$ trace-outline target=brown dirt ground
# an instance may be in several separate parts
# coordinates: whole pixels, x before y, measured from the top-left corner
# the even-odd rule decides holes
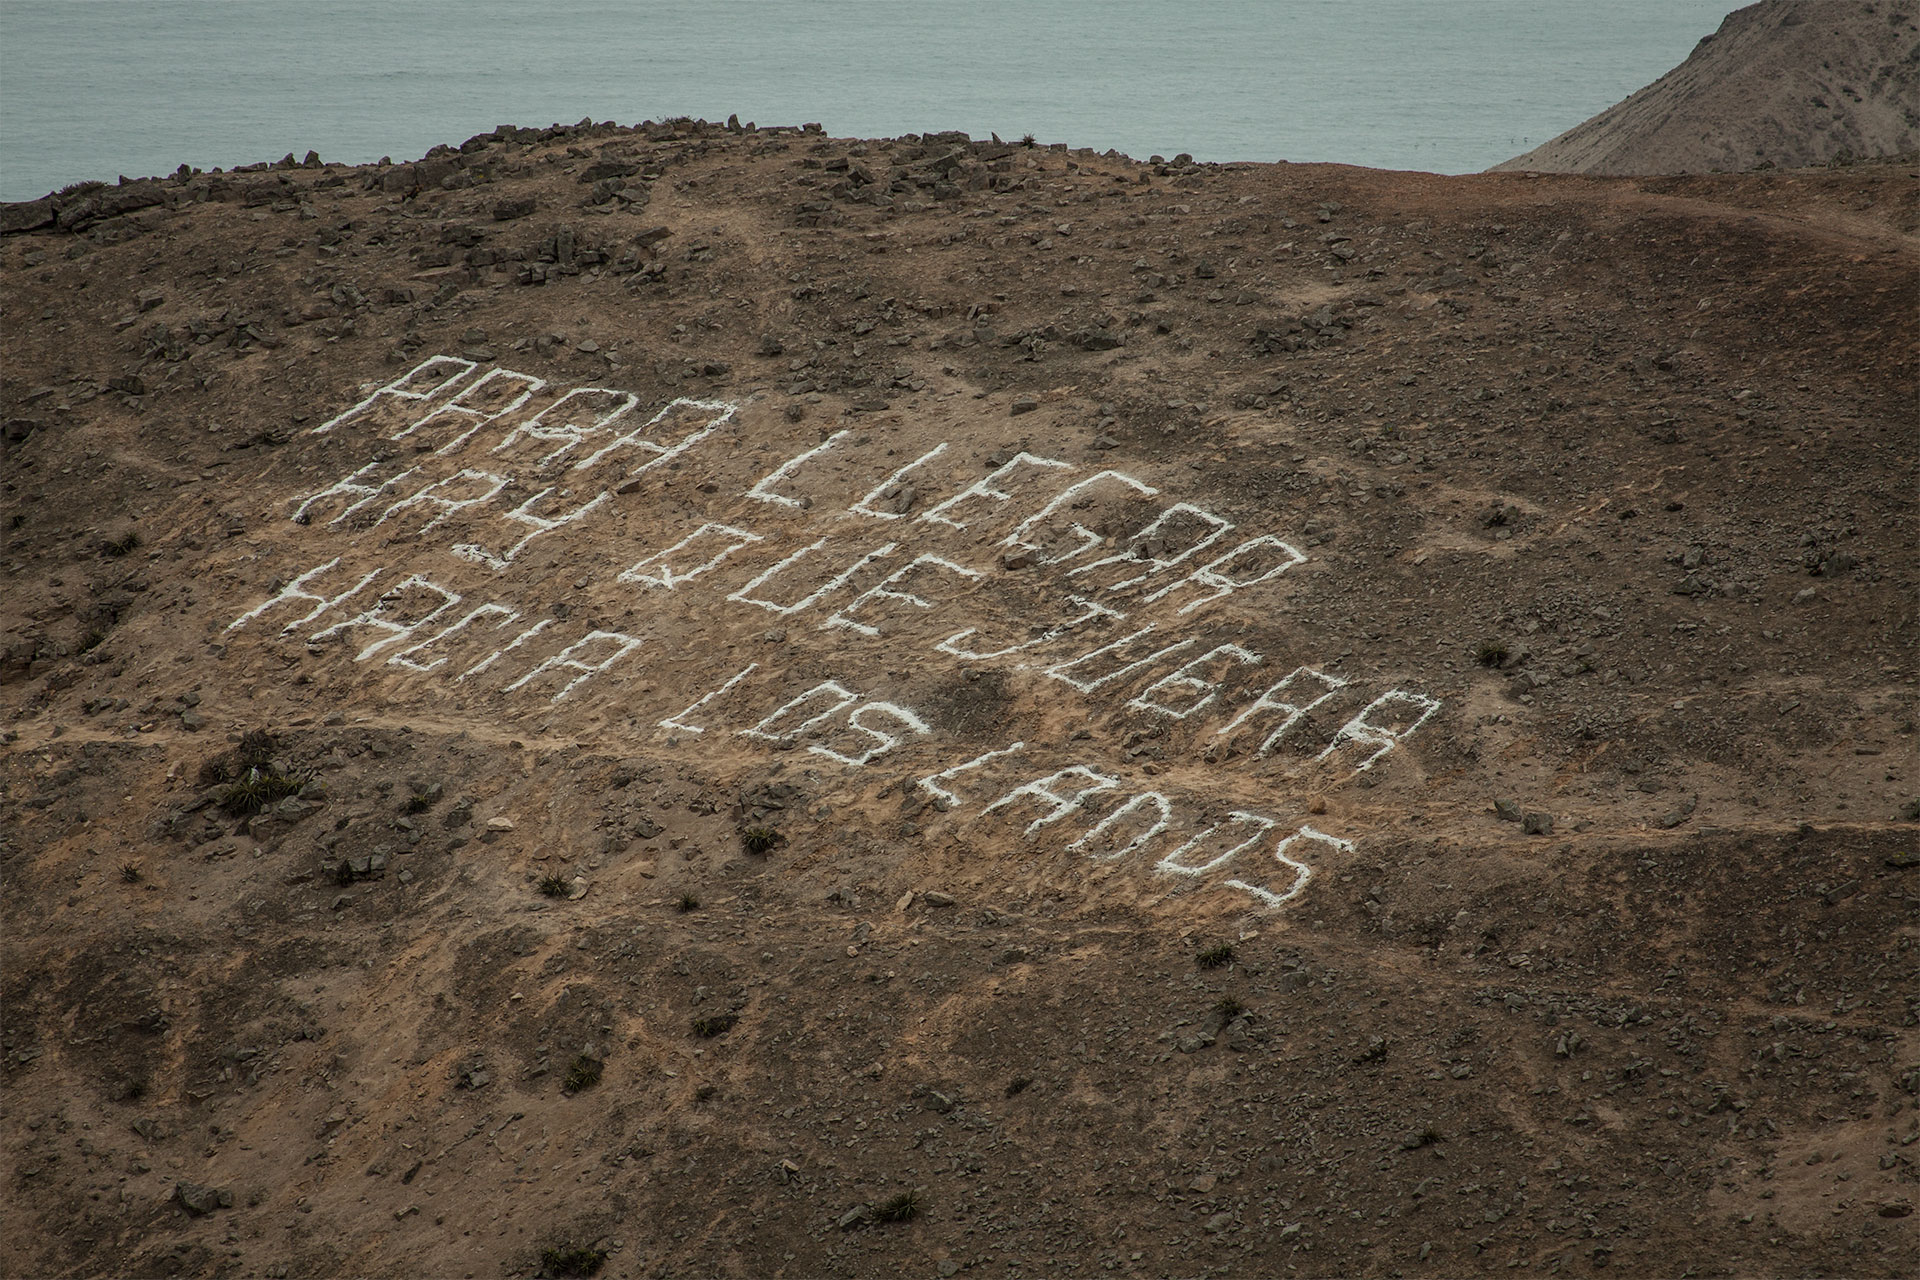
[[[392,169],[277,168],[82,191],[6,214],[0,390],[0,876],[4,877],[3,1271],[16,1275],[529,1276],[549,1248],[596,1248],[609,1276],[1904,1274],[1920,1247],[1920,847],[1916,847],[1916,174],[1897,164],[1721,178],[1440,177],[1323,166],[1171,165],[938,136],[866,142],[683,123],[512,132]],[[637,421],[679,398],[737,407],[679,456],[621,452],[614,484],[572,462],[610,436],[504,437],[575,387],[632,393]],[[1133,536],[1175,502],[1293,546],[1300,564],[1204,604],[1191,584],[1153,603],[1200,517]],[[1299,666],[1348,682],[1265,754],[1227,716]],[[710,524],[756,536],[672,591],[622,572]],[[1149,623],[1178,649],[1085,693],[1048,673]],[[1439,704],[1369,770],[1341,726],[1390,689]],[[437,354],[475,364],[454,390],[315,429]],[[546,380],[525,405],[415,422],[495,367]],[[1073,815],[994,797],[1077,764],[1116,782]],[[255,815],[227,811],[241,754],[301,789]],[[776,710],[831,680],[866,702],[791,736]],[[1170,831],[1119,858],[1146,807],[1073,848],[1130,795],[1166,797]],[[1274,910],[1226,879],[1288,887],[1274,842],[1300,829],[1306,886]],[[1028,553],[1005,537],[1064,483],[1126,473],[1034,527]],[[450,549],[507,547],[603,493],[602,505],[491,569]],[[330,562],[312,589],[365,594],[237,619]],[[1021,740],[1023,750],[953,777],[946,808],[918,780]],[[681,408],[647,439],[700,430],[724,411]],[[1031,647],[978,661],[936,647],[968,626],[978,647]],[[1229,568],[1248,581],[1284,563],[1270,540]],[[1204,875],[1184,875],[1253,828],[1264,842]],[[876,511],[849,507],[941,444]],[[1130,615],[1068,628],[1077,594]],[[675,728],[660,723],[755,663],[736,685]],[[300,503],[354,472],[375,498],[338,498]],[[913,1192],[918,1214],[884,1222],[872,1211]],[[921,518],[993,473],[991,494]],[[190,1214],[180,1184],[230,1195]]]

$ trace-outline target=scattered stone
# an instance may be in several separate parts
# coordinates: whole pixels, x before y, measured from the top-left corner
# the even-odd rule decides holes
[[[210,1187],[184,1182],[176,1183],[174,1197],[178,1204],[193,1216],[203,1216],[222,1208],[229,1208],[235,1203],[230,1189]]]
[[[1022,396],[1014,399],[1010,405],[1010,416],[1018,416],[1035,411],[1039,408],[1038,400],[1030,396]]]
[[[1550,837],[1554,829],[1554,820],[1552,814],[1541,811],[1529,811],[1522,816],[1522,823],[1524,834]]]
[[[497,201],[492,207],[491,213],[494,220],[504,222],[526,217],[534,212],[536,203],[534,197],[528,196]]]
[[[1517,802],[1504,799],[1495,799],[1494,804],[1494,810],[1497,816],[1501,820],[1517,823],[1522,821],[1523,817],[1521,808]]]
[[[1698,798],[1697,794],[1690,797],[1677,807],[1661,817],[1657,824],[1660,829],[1672,829],[1684,823],[1692,814],[1697,806]]]

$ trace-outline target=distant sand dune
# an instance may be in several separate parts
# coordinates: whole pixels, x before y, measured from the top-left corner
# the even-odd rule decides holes
[[[1851,156],[1865,159],[1920,151],[1920,7],[1911,0],[1767,0],[1730,13],[1716,33],[1703,39],[1684,63],[1622,102],[1529,152],[1493,167],[1497,170],[1629,174],[1743,171],[1765,164],[1801,168]]]

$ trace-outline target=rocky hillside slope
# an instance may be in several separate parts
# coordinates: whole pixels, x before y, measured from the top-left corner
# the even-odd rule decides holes
[[[1920,1247],[1920,849],[1916,847],[1915,182],[1901,167],[1653,180],[1392,174],[1326,166],[1194,166],[936,135],[872,141],[681,122],[496,131],[408,164],[358,170],[310,162],[78,190],[9,210],[0,250],[0,1170],[9,1204],[0,1271],[44,1276],[989,1276],[1906,1273]]]
[[[1625,174],[1738,172],[1767,167],[1793,168],[1920,153],[1920,7],[1911,0],[1764,0],[1733,12],[1681,65],[1620,103],[1525,154],[1494,167],[1496,171]]]

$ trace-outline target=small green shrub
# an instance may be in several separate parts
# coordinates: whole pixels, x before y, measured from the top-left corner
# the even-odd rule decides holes
[[[579,1246],[560,1246],[543,1250],[541,1257],[541,1276],[559,1278],[590,1277],[600,1270],[608,1256],[605,1251]]]
[[[682,893],[678,899],[677,908],[681,913],[689,913],[699,909],[701,904],[698,898],[690,893]]]
[[[718,1094],[718,1087],[712,1084],[702,1084],[695,1089],[694,1096],[696,1102],[703,1103],[709,1101]]]
[[[120,878],[123,883],[130,884],[139,884],[144,878],[141,868],[137,863],[130,861],[122,864],[120,871]]]
[[[726,1013],[692,1018],[691,1026],[693,1033],[700,1038],[713,1038],[721,1035],[732,1029],[738,1023],[738,1015]]]
[[[762,826],[750,826],[742,830],[741,835],[742,846],[751,855],[765,855],[781,842],[782,838],[778,832],[770,828]]]
[[[877,1207],[874,1212],[876,1219],[882,1222],[896,1223],[909,1221],[919,1216],[922,1210],[921,1200],[917,1191],[910,1190],[894,1196]]]
[[[571,887],[566,879],[557,874],[548,874],[540,878],[537,884],[538,892],[544,896],[551,898],[560,898],[568,895]]]
[[[1238,1017],[1245,1012],[1245,1006],[1236,998],[1227,995],[1214,1003],[1213,1012],[1226,1021],[1230,1021]]]
[[[1196,963],[1202,968],[1210,969],[1222,967],[1231,962],[1235,955],[1233,943],[1221,942],[1196,954]]]
[[[402,804],[402,812],[409,815],[415,815],[427,812],[432,806],[434,802],[432,797],[424,792],[415,792]]]
[[[1034,134],[1029,133],[1023,135],[1020,141],[1021,146],[1027,148],[1034,148],[1037,144]]]
[[[1474,661],[1479,665],[1486,667],[1498,667],[1504,664],[1510,656],[1510,651],[1503,642],[1494,640],[1481,643],[1474,652]]]
[[[593,1086],[599,1082],[603,1074],[604,1064],[601,1060],[584,1053],[574,1058],[563,1081],[563,1090],[569,1094],[576,1093]]]
[[[335,883],[343,887],[351,886],[355,882],[356,876],[350,860],[342,859],[334,869],[333,876]]]
[[[1005,1090],[1005,1096],[1014,1097],[1026,1091],[1033,1083],[1030,1077],[1020,1076],[1010,1081]]]
[[[142,539],[136,530],[127,530],[123,535],[106,540],[101,547],[102,554],[109,557],[123,557],[142,545]]]
[[[249,766],[245,774],[226,788],[219,799],[219,807],[230,816],[241,817],[259,813],[270,804],[297,793],[303,780],[275,771],[269,764]]]

